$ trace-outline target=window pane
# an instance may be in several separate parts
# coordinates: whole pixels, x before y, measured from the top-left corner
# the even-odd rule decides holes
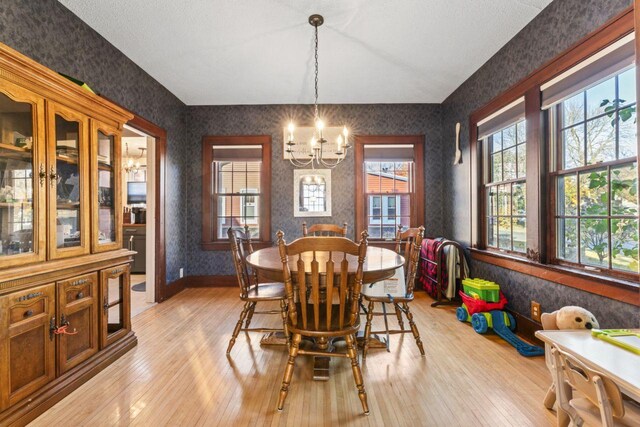
[[[381,231],[381,227],[378,225],[377,226],[370,223],[368,227],[368,233],[370,238],[378,239],[382,237]],[[378,223],[379,225],[380,221],[380,218],[377,218]]]
[[[587,122],[587,164],[591,164],[615,160],[616,153],[615,150],[615,122],[606,115],[597,119],[591,120]]]
[[[633,68],[623,73],[618,76],[618,89],[619,93],[618,98],[620,101],[620,105],[624,105],[634,103],[636,100],[636,82],[635,75],[637,69]]]
[[[492,135],[492,146],[491,153],[495,152],[503,150],[502,149],[502,137],[501,132],[498,132]]]
[[[584,164],[584,129],[583,125],[578,125],[562,131],[563,157],[563,169],[569,169],[585,165]]]
[[[261,161],[255,161],[253,162],[246,162],[246,168],[247,172],[259,172],[261,169]]]
[[[380,185],[380,162],[365,162],[366,180],[366,192],[381,192]]]
[[[226,217],[228,218],[222,217],[224,218],[218,218],[217,221],[218,239],[227,239],[228,237],[227,232],[228,228],[232,226],[231,218]]]
[[[608,211],[608,182],[606,169],[602,169],[591,172],[582,173],[579,175],[580,185],[580,215],[607,215]]]
[[[496,216],[498,215],[497,198],[497,188],[495,187],[490,187],[487,189],[488,197],[488,210],[487,208],[488,215],[492,216]]]
[[[577,219],[558,219],[556,224],[557,230],[556,234],[557,236],[557,256],[558,258],[573,262],[578,262],[577,251],[577,244],[578,240],[577,235]]]
[[[499,227],[498,246],[500,249],[511,250],[511,235],[512,217],[499,217],[498,220]]]
[[[410,192],[411,189],[409,181],[409,172],[410,174],[409,162],[399,162],[395,164],[395,173],[394,190],[395,192],[406,193]]]
[[[246,172],[237,172],[236,173],[234,169],[233,178],[232,176],[233,182],[232,181],[231,191],[234,193],[239,193],[247,189],[247,181]],[[233,168],[235,169],[235,164]]]
[[[509,185],[499,185],[498,188],[498,215],[511,215],[511,193]]]
[[[513,204],[512,210],[514,215],[526,215],[526,183],[514,183],[512,189],[513,187],[513,192],[512,196]]]
[[[513,251],[522,252],[526,252],[526,219],[523,217],[517,217],[512,219],[513,243]]]
[[[609,221],[606,219],[580,219],[580,242],[581,248],[580,253],[581,263],[601,267],[608,268],[609,260],[609,246],[608,242],[609,234]]]
[[[632,165],[622,166],[611,169],[611,215],[638,215],[637,173],[637,163],[633,163]]]
[[[502,131],[502,135],[503,149],[510,147],[516,144],[516,126],[514,125],[507,128]]]
[[[636,122],[637,118],[636,109],[636,105],[620,110],[618,114],[619,134],[619,158],[622,159],[637,156],[637,129]]]
[[[233,173],[231,172],[232,166],[231,164],[228,164],[218,170],[217,187],[216,191],[219,193],[227,193],[232,191],[232,185]]]
[[[231,201],[230,196],[218,196],[217,199],[217,216],[221,217],[224,216],[230,216],[231,214]]]
[[[497,218],[492,216],[488,218],[487,223],[487,245],[491,247],[497,247],[497,240],[498,226]]]
[[[517,146],[517,166],[518,170],[517,173],[517,178],[524,178],[526,175],[526,144],[522,144]]]
[[[516,179],[516,147],[509,148],[511,149],[506,149],[503,153],[503,178],[506,182],[506,180]]]
[[[410,221],[410,217],[406,216],[405,216],[397,218],[397,221],[399,225],[402,225],[403,229],[404,230],[405,230],[411,226]]]
[[[562,127],[564,128],[584,121],[584,93],[582,92],[562,102],[563,112],[563,122]]]
[[[557,181],[558,204],[557,209],[557,215],[562,216],[570,216],[577,215],[577,175],[564,175],[566,176],[559,177]]]
[[[260,172],[248,172],[247,175],[247,192],[255,192],[259,193],[261,188],[260,183]]]
[[[638,219],[621,219],[619,220],[612,220],[612,253],[613,257],[612,262],[614,269],[634,272],[638,272],[639,259],[638,256]]]
[[[587,119],[601,114],[605,112],[605,106],[602,106],[603,102],[615,99],[615,78],[611,78],[587,90]]]
[[[518,122],[516,126],[517,128],[517,143],[520,144],[525,142],[526,140],[526,122],[527,121],[523,120],[519,122]]]
[[[396,215],[399,216],[403,216],[410,217],[411,213],[410,204],[411,197],[408,195],[402,195],[396,197],[397,203],[399,203],[399,206],[397,208]],[[415,225],[419,226],[420,224]]]
[[[396,228],[395,224],[393,225],[386,225],[386,224],[382,226],[382,238],[385,239],[391,239],[395,238],[397,228]]]
[[[502,181],[502,152],[492,155],[492,165],[491,182],[497,182]]]

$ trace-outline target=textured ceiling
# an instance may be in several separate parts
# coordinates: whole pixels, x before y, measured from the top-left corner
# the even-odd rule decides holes
[[[552,0],[327,0],[321,1],[277,0],[58,0],[188,105],[312,103],[313,99],[313,28],[307,22],[309,14],[318,13],[324,16],[325,24],[319,28],[320,103],[440,103],[542,10]]]

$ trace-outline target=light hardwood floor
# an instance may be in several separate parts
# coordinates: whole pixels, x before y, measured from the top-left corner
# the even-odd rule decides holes
[[[412,307],[425,347],[426,357],[421,357],[412,336],[392,336],[391,353],[381,349],[371,349],[363,368],[371,415],[363,416],[348,359],[331,360],[331,379],[327,382],[313,382],[310,358],[298,357],[289,394],[283,412],[277,412],[276,405],[287,353],[283,347],[260,347],[260,334],[240,335],[229,357],[224,356],[227,344],[241,307],[236,288],[190,289],[138,315],[132,322],[139,339],[139,345],[33,422],[33,426],[107,426],[116,425],[149,426],[306,425],[443,426],[543,426],[555,423],[555,415],[544,408],[542,401],[550,380],[543,357],[527,358],[519,356],[514,348],[495,336],[480,336],[470,326],[457,321],[452,308],[431,308],[429,298],[420,292]],[[251,325],[270,323],[277,326],[279,317],[255,315]]]

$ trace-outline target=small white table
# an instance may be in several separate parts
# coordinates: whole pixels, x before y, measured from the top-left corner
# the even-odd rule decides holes
[[[542,330],[535,333],[536,337],[548,344],[554,344],[559,348],[573,356],[592,369],[602,372],[618,385],[622,392],[634,400],[640,403],[640,356],[632,352],[605,341],[592,336],[590,330]],[[568,416],[558,409],[558,426],[568,425]]]

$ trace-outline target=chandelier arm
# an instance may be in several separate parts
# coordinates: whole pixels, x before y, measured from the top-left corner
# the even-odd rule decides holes
[[[291,163],[294,167],[303,167],[307,166],[313,162],[314,157],[312,157],[307,161],[303,161],[299,159],[296,158],[293,150],[291,150],[289,159]]]

